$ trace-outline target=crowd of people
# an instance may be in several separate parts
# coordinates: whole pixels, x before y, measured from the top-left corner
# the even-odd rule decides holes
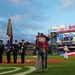
[[[63,41],[72,41],[73,40],[73,36],[70,32],[70,34],[63,34],[62,42]]]

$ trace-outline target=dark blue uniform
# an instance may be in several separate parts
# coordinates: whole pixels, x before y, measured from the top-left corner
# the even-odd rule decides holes
[[[8,48],[7,46],[7,63],[10,63],[11,59],[11,48]]]
[[[17,61],[17,53],[19,49],[19,45],[20,44],[17,43],[13,44],[13,55],[14,63],[18,62]]]
[[[21,63],[24,63],[25,56],[26,44],[23,39],[21,43],[20,42],[20,46],[21,58]]]
[[[4,49],[4,43],[3,45],[2,40],[0,40],[0,63],[2,63],[2,57]]]

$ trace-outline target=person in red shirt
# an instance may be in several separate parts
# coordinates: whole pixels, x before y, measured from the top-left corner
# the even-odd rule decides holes
[[[40,55],[42,58],[42,70],[44,73],[45,69],[45,59],[46,49],[45,51],[46,43],[46,39],[43,34],[39,33],[39,34],[36,38],[35,43],[38,50],[37,49],[37,53],[36,66],[36,71],[37,73],[39,69],[40,59]]]

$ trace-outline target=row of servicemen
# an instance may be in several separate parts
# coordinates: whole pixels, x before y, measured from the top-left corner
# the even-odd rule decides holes
[[[27,45],[31,44],[29,42],[25,42],[25,40],[23,40],[20,42],[19,43],[16,39],[12,46],[11,45],[9,49],[6,44],[5,46],[2,41],[1,39],[0,42],[0,63],[2,63],[3,57],[2,59],[3,53],[4,52],[8,53],[7,54],[7,63],[10,63],[11,57],[11,51],[13,53],[14,63],[18,62],[17,61],[17,53],[19,52],[21,55],[21,63],[24,63],[24,59],[26,48],[27,50]]]

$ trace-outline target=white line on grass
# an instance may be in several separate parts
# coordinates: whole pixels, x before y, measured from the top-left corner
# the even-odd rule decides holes
[[[32,60],[26,60],[26,62],[30,62]]]
[[[17,71],[23,69],[19,67],[4,67],[0,66],[0,70],[3,69],[15,69],[10,71],[1,72],[0,75],[9,73]],[[35,71],[35,67],[31,66],[24,66],[30,69],[28,70],[27,71],[15,74],[13,75],[25,75],[30,73],[34,71]]]
[[[14,70],[2,72],[1,71],[0,75],[9,73],[14,72],[22,69],[19,67],[1,67],[0,69],[6,69],[10,68],[8,69],[14,68]]]
[[[35,71],[35,67],[31,66],[24,66],[30,69],[27,71],[15,74],[13,75],[25,75],[30,73],[34,71]]]

